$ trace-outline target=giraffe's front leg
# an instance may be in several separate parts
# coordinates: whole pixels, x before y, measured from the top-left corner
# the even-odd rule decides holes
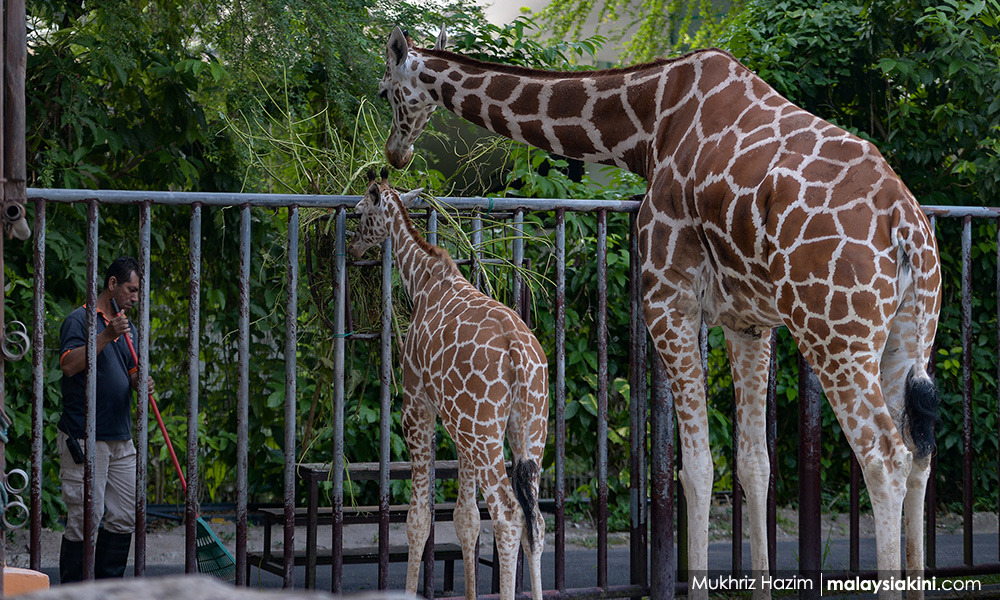
[[[463,554],[465,594],[466,600],[474,600],[477,596],[477,579],[478,567],[477,554],[479,545],[481,522],[478,504],[476,498],[477,492],[475,472],[474,467],[464,453],[459,453],[458,495],[454,511],[454,524]]]
[[[709,442],[706,397],[698,340],[701,319],[676,319],[670,324],[666,317],[661,320],[647,320],[658,355],[665,365],[674,398],[683,464],[678,476],[683,486],[688,512],[688,557],[689,573],[703,577],[708,572],[708,533],[713,475],[713,465]],[[702,600],[708,598],[708,589],[689,589],[688,599]],[[647,309],[646,316],[657,312]]]
[[[408,394],[402,406],[402,424],[406,441],[410,454],[412,483],[410,508],[407,514],[408,560],[407,566],[406,593],[416,596],[422,557],[431,528],[431,507],[429,467],[433,458],[435,422],[434,414],[421,399],[413,394]]]
[[[735,391],[735,401],[738,430],[737,469],[738,479],[746,495],[751,543],[751,556],[753,576],[758,579],[754,589],[754,598],[770,598],[770,589],[765,589],[761,579],[768,571],[767,535],[766,528],[766,505],[770,466],[766,445],[766,398],[770,353],[770,336],[752,336],[727,329],[725,333]]]

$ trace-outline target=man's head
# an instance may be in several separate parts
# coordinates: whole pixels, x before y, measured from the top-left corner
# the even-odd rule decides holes
[[[139,279],[139,265],[135,259],[127,256],[122,256],[115,260],[108,268],[105,276],[104,287],[105,293],[109,293],[115,300],[121,310],[128,311],[138,300],[140,288]]]

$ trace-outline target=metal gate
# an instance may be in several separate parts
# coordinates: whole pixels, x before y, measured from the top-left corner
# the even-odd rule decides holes
[[[550,359],[555,455],[555,565],[553,597],[671,597],[687,585],[677,581],[675,565],[685,570],[683,531],[675,532],[675,496],[681,504],[683,496],[675,484],[674,426],[670,395],[659,361],[649,361],[645,327],[640,313],[637,241],[631,235],[630,368],[631,565],[628,584],[608,584],[608,499],[607,221],[609,213],[630,213],[633,231],[638,201],[442,198],[457,211],[499,213],[517,231],[527,213],[538,213],[554,231],[556,270],[555,354]],[[347,222],[359,197],[28,189],[27,196],[34,204],[34,248],[33,395],[31,489],[31,567],[41,565],[41,463],[50,459],[42,443],[43,387],[51,356],[44,347],[45,330],[44,307],[46,252],[46,208],[53,203],[85,203],[87,207],[87,306],[94,307],[97,294],[98,214],[104,204],[135,204],[140,228],[139,261],[144,274],[138,318],[140,383],[149,376],[149,295],[151,206],[162,205],[190,211],[189,277],[190,281],[189,331],[198,332],[203,254],[201,244],[202,210],[206,207],[234,207],[240,211],[237,421],[236,541],[237,584],[247,585],[248,481],[248,409],[249,371],[251,209],[288,208],[285,365],[284,528],[285,586],[294,586],[293,566],[296,483],[296,324],[299,269],[299,208],[312,207],[332,210],[334,222],[333,336],[336,376],[332,479],[334,517],[332,591],[340,593],[343,563],[335,559],[342,548],[344,461],[344,347],[353,334],[344,327],[348,269],[381,266],[383,311],[391,300],[391,257],[386,244],[380,265],[349,264],[345,253]],[[566,211],[591,212],[597,223],[597,393],[596,520],[598,534],[593,583],[569,588],[566,579],[565,397]],[[974,564],[972,555],[971,406],[971,226],[973,218],[998,220],[998,209],[926,208],[933,219],[963,219],[962,287],[964,346],[963,358],[966,476],[965,534],[969,542],[963,566],[935,570],[934,511],[928,509],[928,575],[1000,572],[1000,563]],[[803,572],[818,571],[821,566],[819,431],[820,394],[814,378],[803,377],[800,386],[800,518],[799,559]],[[186,517],[186,572],[196,572],[195,526],[198,492],[199,334],[189,336],[188,424]],[[390,345],[392,324],[384,317],[379,339],[382,360],[380,433],[382,453],[378,470],[381,533],[387,531],[389,500]],[[137,403],[137,524],[146,521],[148,418],[146,402]],[[768,507],[771,565],[775,565],[775,477],[778,467],[775,452],[774,352],[768,410],[768,445],[771,456],[771,484]],[[734,502],[732,564],[742,565],[741,501]],[[147,538],[141,526],[136,531],[135,573],[145,575]],[[852,502],[851,571],[858,573],[857,502]],[[95,400],[93,391],[88,392],[88,445],[95,443]],[[96,532],[90,530],[85,541],[85,564],[92,574]],[[380,588],[387,584],[387,545],[379,543]],[[438,212],[427,208],[428,233],[433,242]],[[514,241],[514,263],[524,260],[523,246]],[[86,482],[89,487],[94,467],[88,462]],[[934,505],[933,475],[927,504]],[[94,377],[97,365],[89,364],[88,377]],[[476,265],[482,256],[462,257]],[[143,382],[137,397],[148,395]],[[675,557],[675,536],[682,553]],[[854,476],[852,498],[859,487]],[[732,497],[740,499],[738,486]]]

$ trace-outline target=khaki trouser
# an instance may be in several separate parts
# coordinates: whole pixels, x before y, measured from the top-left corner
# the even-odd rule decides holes
[[[134,532],[136,479],[136,452],[132,439],[120,441],[97,441],[96,446],[93,492],[94,504],[98,513],[97,523],[110,533],[130,533]],[[67,521],[64,536],[67,540],[75,542],[84,540],[84,463],[75,463],[66,445],[67,434],[59,430],[57,441],[60,457],[60,473],[63,500],[67,507]],[[84,448],[84,440],[79,440],[80,448]]]

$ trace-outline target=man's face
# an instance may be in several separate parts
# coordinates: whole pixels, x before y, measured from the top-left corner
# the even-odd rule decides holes
[[[120,309],[127,312],[134,304],[138,302],[140,287],[138,273],[132,272],[128,281],[124,282],[118,282],[113,276],[109,282],[112,294]]]

